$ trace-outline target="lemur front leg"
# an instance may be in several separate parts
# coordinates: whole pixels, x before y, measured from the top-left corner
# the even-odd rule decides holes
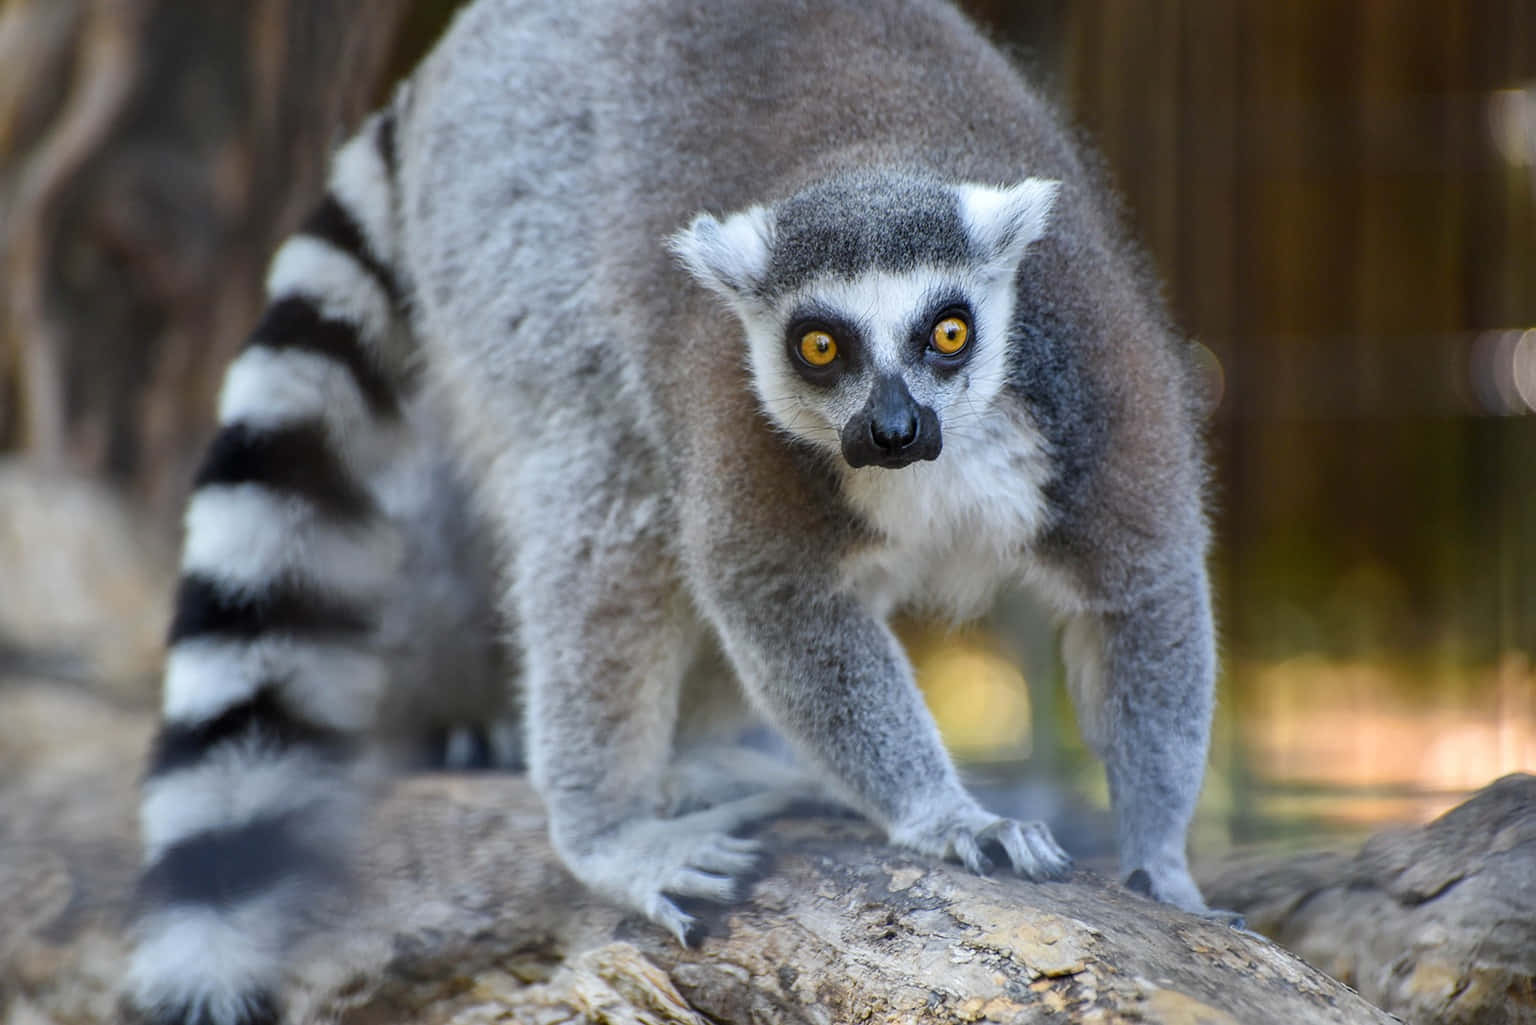
[[[1189,911],[1204,912],[1207,906],[1190,874],[1186,854],[1186,836],[1204,776],[1213,706],[1215,659],[1212,617],[1206,573],[1199,557],[1191,555],[1186,566],[1140,594],[1129,607],[1113,612],[1077,615],[1068,622],[1062,639],[1070,689],[1086,741],[1105,764],[1117,826],[1122,877],[1135,889]]]
[[[829,788],[887,830],[892,842],[934,856],[958,859],[975,872],[987,872],[998,857],[1018,872],[1033,879],[1061,878],[1071,863],[1043,823],[1013,821],[986,811],[964,790],[917,688],[906,656],[889,628],[854,597],[813,575],[781,574],[737,578],[731,594],[713,587],[705,607],[751,696],[802,755],[826,775]],[[750,587],[750,579],[765,581],[759,593]]]
[[[530,774],[549,811],[551,842],[572,873],[595,892],[644,914],[688,944],[696,936],[696,924],[674,898],[738,901],[762,860],[757,842],[731,834],[778,811],[787,802],[773,794],[762,794],[673,817],[667,788],[681,683],[703,628],[681,591],[667,546],[659,499],[640,482],[627,482],[617,453],[611,466],[596,458],[579,473],[567,460],[540,475],[534,467],[520,483],[531,499],[511,520],[517,532],[514,582],[509,592],[524,644]],[[582,521],[574,533],[569,520]]]

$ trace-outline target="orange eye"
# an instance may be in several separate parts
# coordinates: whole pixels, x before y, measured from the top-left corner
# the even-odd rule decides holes
[[[813,330],[804,334],[800,341],[800,354],[807,364],[817,368],[828,366],[838,355],[838,345],[829,333],[819,330]]]
[[[942,319],[934,325],[929,342],[935,351],[947,356],[956,354],[964,348],[968,341],[969,329],[966,321],[957,316],[950,316]]]

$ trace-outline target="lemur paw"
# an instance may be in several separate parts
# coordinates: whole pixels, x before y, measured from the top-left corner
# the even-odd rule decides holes
[[[1016,873],[1035,881],[1064,879],[1072,868],[1072,859],[1057,843],[1046,824],[1037,821],[1023,822],[1001,817],[975,808],[932,824],[892,830],[892,842],[926,853],[959,861],[976,874],[987,874],[993,870],[995,857],[1001,856]]]
[[[595,891],[636,910],[671,933],[685,946],[695,946],[703,934],[698,921],[679,906],[678,900],[694,899],[720,904],[735,904],[745,899],[766,858],[757,840],[730,835],[732,831],[768,818],[782,810],[783,801],[774,795],[758,795],[673,819],[635,819],[586,842],[560,844],[573,873]]]

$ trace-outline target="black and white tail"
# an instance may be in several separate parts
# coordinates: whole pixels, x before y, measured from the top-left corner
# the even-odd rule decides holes
[[[244,350],[228,370],[220,398],[219,429],[196,479],[185,522],[186,536],[164,683],[163,722],[144,778],[141,823],[145,856],[127,1001],[133,1016],[155,1025],[254,1025],[279,1021],[284,958],[307,905],[322,890],[334,893],[360,794],[350,782],[385,681],[385,668],[367,641],[397,567],[397,543],[366,483],[400,445],[402,395],[409,355],[393,264],[396,234],[392,114],[376,115],[335,157],[327,197],[303,228],[278,250],[268,277],[269,306]]]

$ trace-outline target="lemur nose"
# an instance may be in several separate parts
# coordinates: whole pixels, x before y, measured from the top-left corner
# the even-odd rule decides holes
[[[917,407],[904,382],[897,375],[889,374],[878,378],[870,398],[869,413],[869,434],[875,449],[889,455],[897,455],[916,441],[920,430]]]
[[[893,415],[873,417],[870,424],[871,437],[876,447],[889,453],[895,454],[909,446],[916,440],[918,432],[918,421],[914,410],[908,409],[891,411]]]

